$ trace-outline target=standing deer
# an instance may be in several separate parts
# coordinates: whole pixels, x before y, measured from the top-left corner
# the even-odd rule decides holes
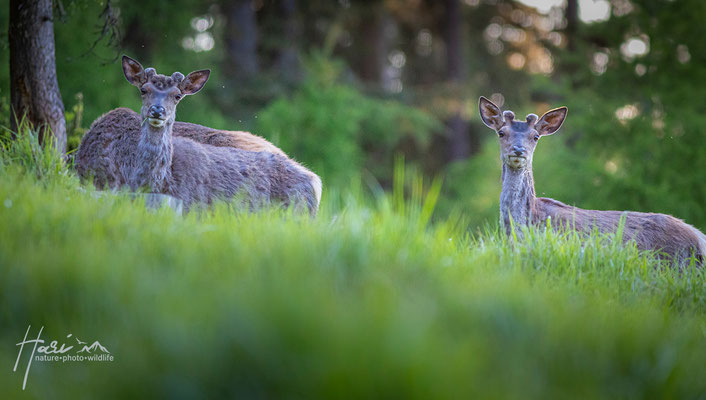
[[[534,114],[528,114],[525,122],[515,120],[514,112],[508,110],[503,112],[494,104],[484,97],[480,97],[479,104],[481,118],[486,125],[497,132],[500,143],[502,165],[502,191],[500,197],[500,220],[507,233],[511,234],[511,221],[518,226],[546,224],[548,219],[562,227],[574,229],[581,232],[588,233],[595,229],[601,232],[616,232],[621,219],[625,218],[623,241],[634,240],[639,249],[660,251],[682,264],[694,254],[702,263],[706,255],[706,236],[696,228],[670,215],[627,211],[612,211],[586,210],[564,204],[549,198],[536,198],[532,170],[532,159],[535,148],[540,137],[553,134],[560,128],[566,117],[568,109],[564,106],[546,112],[540,119]]]
[[[157,73],[153,68],[144,69],[137,61],[123,55],[122,63],[123,71],[128,81],[140,89],[143,103],[140,116],[128,109],[116,109],[99,118],[83,138],[76,157],[76,169],[83,178],[93,177],[97,187],[117,188],[126,185],[135,190],[145,187],[153,192],[171,195],[182,200],[187,208],[194,203],[210,203],[217,199],[227,200],[242,192],[252,205],[256,207],[276,200],[287,206],[291,204],[305,205],[313,216],[317,212],[321,191],[321,181],[315,174],[289,158],[279,149],[262,138],[243,132],[217,131],[194,124],[175,123],[176,104],[185,96],[197,93],[205,84],[210,74],[208,70],[195,71],[186,76],[177,72],[168,77]],[[179,127],[179,135],[174,134],[175,125]]]

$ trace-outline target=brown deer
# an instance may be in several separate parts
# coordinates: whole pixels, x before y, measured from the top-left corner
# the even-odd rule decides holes
[[[524,122],[515,120],[514,112],[508,110],[503,112],[494,104],[484,97],[480,97],[479,104],[481,118],[486,125],[497,132],[500,143],[502,165],[502,191],[500,197],[500,220],[507,233],[511,233],[511,219],[514,226],[538,225],[545,224],[549,218],[554,225],[587,233],[595,229],[601,232],[616,232],[621,219],[624,218],[623,241],[634,240],[640,250],[653,250],[664,253],[682,265],[694,254],[701,263],[706,255],[706,236],[696,228],[670,215],[627,211],[612,211],[586,210],[564,204],[549,198],[536,198],[532,170],[532,159],[535,148],[540,137],[553,134],[560,128],[566,117],[568,109],[564,106],[546,112],[540,119],[534,114],[529,114]]]
[[[140,116],[128,109],[116,109],[100,117],[84,136],[76,156],[76,168],[82,178],[92,177],[97,187],[118,188],[126,184],[134,191],[146,186],[152,192],[168,194],[183,200],[186,208],[195,203],[210,203],[217,198],[227,200],[241,192],[254,207],[277,200],[286,206],[293,203],[306,205],[312,215],[317,212],[321,191],[321,181],[315,174],[289,158],[279,149],[262,138],[243,132],[219,131],[193,124],[174,122],[176,106],[184,96],[194,94],[204,86],[210,74],[209,70],[195,71],[186,76],[177,72],[169,76],[159,74],[152,68],[145,69],[133,59],[123,55],[122,66],[126,79],[141,90],[143,103]],[[174,132],[178,125],[179,135]]]

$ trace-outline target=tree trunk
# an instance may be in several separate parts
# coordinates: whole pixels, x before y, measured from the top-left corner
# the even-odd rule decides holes
[[[464,92],[463,87],[467,74],[467,67],[463,49],[463,26],[460,0],[444,0],[445,9],[442,21],[444,39],[446,46],[446,77],[448,82],[461,89],[455,94],[458,96],[457,109],[453,110],[451,116],[446,122],[448,133],[448,153],[451,160],[464,159],[471,155],[468,121],[464,119],[462,112],[464,102],[462,97]]]
[[[278,50],[277,58],[275,62],[276,69],[280,72],[285,81],[290,82],[296,81],[300,78],[299,53],[299,42],[301,35],[301,31],[299,21],[297,17],[297,0],[281,0],[279,6],[278,15],[281,19],[282,31],[281,43]]]
[[[154,39],[145,28],[142,20],[139,16],[129,21],[126,21],[127,27],[121,41],[122,48],[126,49],[130,49],[130,56],[142,62],[149,60],[154,48]]]
[[[380,15],[375,11],[370,11],[366,9],[359,28],[365,48],[364,57],[360,57],[359,71],[359,75],[361,79],[367,82],[373,82],[380,85],[382,74],[382,70],[384,63],[384,50],[381,45],[382,41],[382,27]]]
[[[387,15],[382,4],[376,3],[364,5],[361,12],[361,21],[359,29],[362,42],[363,55],[359,59],[359,75],[362,80],[377,87],[384,88],[386,83],[385,69],[390,43],[390,38],[386,33],[386,28],[390,27],[390,19]]]
[[[571,52],[575,51],[576,47],[575,43],[576,39],[576,35],[578,28],[579,19],[578,12],[578,0],[567,0],[567,3],[565,11],[565,15],[567,22],[565,32],[567,39],[567,49]]]
[[[53,134],[56,149],[63,155],[66,148],[66,131],[63,105],[56,74],[52,5],[51,0],[10,0],[9,42],[10,52],[10,85],[12,110],[19,119],[24,115],[39,131],[39,139],[42,144]],[[12,116],[11,129],[17,131],[16,119]]]
[[[257,52],[258,30],[256,16],[252,0],[237,0],[224,2],[224,14],[226,22],[225,36],[228,70],[232,78],[239,79],[250,79],[257,74],[259,67]]]
[[[578,0],[567,0],[565,11],[566,24],[564,32],[567,43],[566,50],[561,58],[559,58],[557,65],[563,75],[570,77],[571,87],[576,88],[581,85],[581,74],[576,73],[583,68],[583,59],[579,56],[577,47],[579,22],[578,7]]]

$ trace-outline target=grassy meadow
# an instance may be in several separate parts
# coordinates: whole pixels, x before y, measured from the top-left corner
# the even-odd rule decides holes
[[[6,371],[0,375],[3,398],[371,398],[706,398],[706,272],[693,266],[680,272],[629,245],[621,246],[609,236],[594,235],[588,239],[543,228],[526,231],[526,240],[512,245],[498,230],[494,219],[481,231],[468,230],[462,215],[444,219],[434,218],[433,211],[441,182],[423,182],[397,169],[393,194],[365,195],[359,184],[339,193],[324,192],[323,208],[315,220],[282,212],[236,213],[224,206],[180,217],[168,209],[152,210],[120,193],[97,198],[90,187],[82,186],[72,172],[28,137],[4,145],[0,159],[0,363]],[[100,341],[116,359],[110,363],[33,362],[25,391],[21,389],[28,353],[24,353],[17,372],[11,372],[28,325],[36,332],[43,325],[43,338],[69,342],[68,334]]]

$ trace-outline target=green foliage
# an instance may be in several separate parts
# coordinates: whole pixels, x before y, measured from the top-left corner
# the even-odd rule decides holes
[[[580,59],[573,74],[564,75],[568,85],[542,86],[563,96],[570,112],[560,134],[568,138],[577,157],[575,162],[554,166],[554,171],[569,167],[575,174],[575,179],[564,180],[562,192],[585,207],[638,210],[669,213],[684,219],[702,229],[706,228],[706,193],[701,166],[706,165],[706,143],[703,139],[703,128],[706,124],[703,108],[703,83],[706,79],[703,61],[706,56],[706,45],[703,40],[703,16],[706,11],[706,3],[696,0],[661,2],[637,0],[630,2],[632,11],[623,15],[614,15],[604,22],[583,26],[577,41],[577,52],[568,56]],[[645,55],[627,55],[623,47],[628,40],[637,38],[644,41],[647,46]],[[604,72],[597,73],[591,69],[593,55],[599,51],[609,58]],[[563,53],[559,52],[559,67],[565,66]]]
[[[398,28],[396,39],[382,39],[388,51],[403,51],[406,62],[399,72],[405,88],[400,98],[422,104],[433,113],[464,98],[503,93],[506,107],[536,112],[565,103],[571,111],[562,132],[540,143],[534,167],[538,192],[581,207],[666,212],[706,229],[706,191],[700,167],[706,162],[706,149],[701,134],[706,123],[702,99],[706,54],[702,21],[706,3],[700,0],[656,1],[649,0],[611,1],[613,15],[604,22],[579,23],[575,34],[564,30],[559,8],[550,17],[517,2],[502,0],[463,6],[468,81],[462,85],[451,84],[453,90],[443,90],[445,75],[444,57],[443,6],[435,2],[365,3],[344,6],[334,2],[299,6],[299,19],[318,22],[304,25],[304,36],[282,40],[282,20],[276,2],[263,2],[259,11],[261,72],[250,83],[228,79],[224,9],[207,2],[179,0],[148,2],[113,2],[124,37],[120,50],[165,73],[211,68],[211,77],[203,92],[183,100],[178,109],[177,119],[222,129],[254,131],[271,139],[325,178],[325,187],[343,189],[354,176],[372,177],[390,188],[394,153],[405,153],[408,164],[444,167],[444,141],[428,133],[443,130],[427,115],[398,102],[371,98],[340,78],[363,74],[362,67],[375,64],[368,45],[376,39],[368,16],[378,12]],[[126,83],[115,57],[119,52],[99,34],[104,1],[64,1],[66,14],[55,18],[57,74],[66,109],[69,149],[75,147],[83,130],[99,115],[119,106],[139,109],[138,90]],[[476,226],[495,220],[500,172],[494,146],[488,145],[480,157],[449,166],[440,201],[442,213],[460,212]],[[305,53],[322,45],[347,62],[346,66],[314,56],[305,61],[306,78],[300,88],[281,81],[281,72],[272,65],[283,45]],[[9,7],[0,7],[0,72],[0,125],[9,126]],[[544,46],[553,53],[554,71],[550,77],[528,73],[535,52]],[[202,33],[213,35],[214,49],[197,53],[184,47],[183,41]],[[621,47],[630,38],[646,39],[648,53],[630,58],[622,54]],[[639,113],[632,120],[618,121],[614,112],[627,104],[635,106]],[[560,47],[552,47],[549,33],[536,31],[540,26],[554,25],[554,33],[562,33]],[[506,62],[515,52],[526,56],[525,68],[514,70]],[[599,73],[591,66],[598,51],[609,58],[604,73]],[[214,24],[203,33],[192,26],[193,18],[210,17]],[[422,33],[431,35],[429,53],[420,50]],[[477,123],[470,136],[491,134]],[[370,77],[365,90],[380,87]],[[511,39],[520,29],[527,41]],[[517,21],[524,15],[535,27]],[[85,108],[75,97],[82,93]],[[276,97],[263,111],[259,107]],[[497,37],[488,34],[501,27]],[[491,44],[502,45],[491,52]],[[553,24],[538,23],[548,18]],[[563,47],[570,40],[571,50]]]
[[[87,129],[83,125],[83,115],[84,111],[83,94],[80,92],[75,95],[76,103],[70,110],[65,111],[67,139],[67,153],[70,153],[78,149],[81,140]]]
[[[394,101],[377,99],[366,96],[352,86],[340,82],[339,76],[342,65],[314,55],[308,63],[308,77],[291,97],[276,99],[258,115],[256,132],[269,138],[286,152],[310,167],[322,176],[327,186],[346,187],[352,176],[359,175],[365,167],[377,179],[391,180],[392,172],[392,160],[395,153],[399,151],[401,140],[410,140],[421,149],[427,148],[431,132],[439,127],[439,122],[429,115],[419,110]]]
[[[499,149],[497,144],[492,140],[486,140],[482,150],[474,157],[466,161],[455,162],[447,166],[444,177],[444,187],[439,210],[442,215],[463,215],[472,227],[480,227],[490,223],[498,222],[499,212],[499,199],[501,188],[501,166],[498,153]]]
[[[56,152],[53,143],[53,135],[43,147],[39,142],[39,131],[35,129],[30,122],[23,118],[18,121],[18,132],[11,132],[5,127],[0,135],[0,169],[7,174],[6,170],[18,170],[24,173],[33,175],[37,178],[54,179],[60,179],[68,177],[68,171],[63,157]]]
[[[10,118],[12,114],[11,109],[9,96],[5,96],[1,95],[2,91],[0,88],[0,127],[9,127],[11,124],[11,120]]]
[[[11,398],[68,398],[106,396],[113,398],[156,397],[284,397],[357,398],[383,396],[415,398],[590,398],[699,397],[706,389],[700,369],[706,356],[703,329],[706,324],[706,269],[690,267],[680,272],[610,235],[581,236],[542,228],[525,229],[523,242],[512,243],[494,227],[470,236],[456,219],[429,221],[441,189],[438,179],[426,189],[421,178],[407,174],[401,158],[396,161],[393,194],[378,192],[374,202],[359,197],[359,184],[343,195],[328,194],[316,220],[276,212],[234,213],[225,206],[180,217],[167,208],[152,210],[122,194],[96,194],[65,174],[42,172],[51,154],[35,155],[36,141],[29,130],[0,153],[0,343],[18,343],[29,326],[44,327],[42,338],[73,344],[67,335],[100,341],[116,360],[103,363],[51,363],[35,361],[31,367],[26,391],[21,390],[27,351],[17,371],[0,375],[0,384]],[[18,349],[0,345],[0,362],[14,366]]]
[[[535,156],[534,171],[537,194],[589,209],[610,209],[668,213],[706,230],[706,191],[701,166],[706,165],[706,142],[702,139],[706,116],[703,111],[703,83],[706,79],[703,61],[706,56],[702,17],[706,4],[699,0],[668,2],[633,0],[626,2],[612,2],[614,14],[607,21],[580,25],[578,34],[571,38],[574,50],[554,48],[555,73],[552,78],[532,76],[531,93],[541,102],[530,107],[518,100],[506,102],[502,108],[514,110],[519,116],[529,112],[540,113],[561,105],[570,107],[567,119],[558,134],[540,140]],[[478,122],[479,129],[486,132],[486,142],[481,153],[469,160],[450,165],[446,171],[445,188],[441,203],[442,211],[461,210],[476,227],[489,220],[496,221],[500,183],[500,169],[497,144],[491,132]],[[627,56],[622,48],[626,41],[635,38],[643,39],[648,47],[645,55]],[[594,57],[599,53],[608,59],[604,72],[594,66]]]
[[[125,80],[118,56],[124,53],[136,58],[146,67],[155,67],[157,71],[168,75],[176,71],[186,73],[198,69],[211,68],[213,72],[203,92],[182,102],[177,111],[177,119],[210,126],[221,129],[241,129],[228,114],[229,108],[238,108],[232,104],[219,108],[217,101],[222,92],[233,91],[232,86],[226,88],[222,71],[215,67],[220,61],[220,48],[198,54],[182,47],[182,39],[196,32],[190,25],[191,19],[208,11],[208,3],[179,0],[161,0],[146,2],[113,2],[114,11],[118,13],[119,28],[124,36],[119,49],[100,36],[103,21],[101,14],[105,7],[105,1],[63,1],[66,14],[62,16],[56,15],[54,19],[57,76],[66,112],[67,128],[71,128],[79,101],[77,97],[80,93],[84,105],[81,129],[67,131],[69,149],[78,144],[79,134],[101,115],[117,107],[127,107],[138,111],[140,107],[140,92]],[[0,36],[0,77],[0,125],[9,120],[9,54]],[[8,7],[0,7],[0,31],[7,32],[9,23]],[[222,45],[223,41],[217,40],[218,45]]]
[[[167,209],[151,211],[124,195],[98,194],[81,187],[56,154],[38,145],[35,130],[23,123],[15,141],[3,131],[0,155],[0,343],[0,364],[14,365],[16,346],[28,325],[45,327],[45,338],[63,339],[68,333],[100,340],[117,357],[114,363],[98,365],[32,364],[27,391],[21,392],[22,371],[0,374],[0,385],[8,398],[179,397],[628,398],[700,398],[706,391],[702,370],[706,352],[706,269],[689,269],[680,273],[612,237],[595,234],[588,239],[538,228],[527,231],[523,243],[511,243],[493,227],[469,235],[466,229],[496,222],[501,173],[496,140],[486,128],[486,140],[478,156],[449,166],[442,190],[439,179],[427,184],[400,160],[393,172],[393,154],[425,150],[438,122],[423,112],[397,102],[369,97],[341,78],[343,65],[313,56],[306,63],[307,77],[290,96],[281,96],[259,113],[259,105],[282,90],[281,84],[261,84],[276,75],[261,75],[249,86],[225,79],[223,24],[209,2],[164,1],[119,3],[125,52],[166,73],[212,67],[214,71],[204,92],[181,103],[177,119],[225,129],[244,129],[254,120],[257,130],[324,177],[324,205],[315,221],[276,213],[234,214],[224,207],[179,218]],[[604,22],[580,26],[572,52],[554,49],[555,73],[550,79],[508,69],[506,59],[519,48],[507,42],[500,54],[490,56],[484,35],[489,22],[519,29],[507,0],[466,8],[470,86],[504,94],[507,108],[541,113],[550,106],[569,105],[570,114],[560,133],[541,140],[534,161],[537,194],[586,208],[668,212],[706,228],[706,201],[703,93],[706,44],[703,38],[703,0],[610,2],[634,7]],[[88,55],[104,3],[69,1],[65,20],[55,19],[58,76],[65,103],[70,148],[92,119],[117,106],[139,107],[139,94],[124,79],[118,63],[107,62],[116,52],[103,41]],[[418,33],[439,20],[413,17],[400,24],[407,63],[402,75],[406,90],[416,83],[435,87],[444,68],[435,55],[415,57]],[[183,37],[196,34],[189,20],[206,12],[215,14],[213,51],[196,54],[181,47]],[[0,51],[0,124],[9,125],[8,51]],[[648,37],[649,53],[630,59],[621,55],[620,46],[630,37]],[[374,197],[362,196],[361,174],[369,187],[391,183],[392,194],[373,189]],[[598,74],[590,68],[596,51],[609,56],[605,72]],[[352,49],[336,49],[344,56],[370,53],[356,36]],[[631,119],[617,120],[616,111],[629,104],[639,112]],[[324,18],[304,27],[318,37],[328,21]],[[0,7],[0,31],[7,32],[8,7]],[[362,22],[344,19],[347,31],[361,31]],[[443,49],[443,37],[432,28],[434,46]],[[541,107],[521,103],[528,98],[543,100]]]
[[[577,169],[577,177],[586,172],[592,175],[580,178],[583,182],[567,181],[566,191],[578,190],[590,206],[672,213],[702,228],[706,227],[706,212],[702,206],[706,200],[706,188],[703,184],[703,176],[700,166],[706,165],[706,148],[703,143],[701,126],[706,126],[706,119],[701,111],[693,105],[681,107],[667,106],[652,102],[644,103],[603,101],[586,93],[582,100],[592,99],[591,105],[581,103],[580,97],[569,103],[579,103],[574,109],[585,105],[585,109],[575,114],[573,120],[568,121],[567,133],[577,139],[575,149],[584,153],[580,158],[590,158],[594,168],[590,170]],[[634,106],[639,114],[632,119],[620,121],[616,117],[616,111],[625,106]],[[578,187],[596,181],[595,191],[588,193]]]
[[[425,207],[403,206],[399,197],[381,197],[373,209],[348,196],[327,203],[317,219],[283,217],[277,213],[233,214],[223,207],[206,214],[178,217],[166,208],[152,212],[122,196],[95,196],[72,181],[44,180],[42,185],[32,176],[2,169],[0,184],[0,341],[17,344],[28,327],[44,327],[43,338],[63,340],[68,333],[100,341],[116,357],[113,363],[73,364],[32,363],[26,392],[21,391],[23,371],[0,374],[0,383],[9,397],[93,397],[99,393],[111,397],[283,397],[294,394],[306,397],[371,397],[383,395],[423,398],[524,398],[699,397],[706,389],[700,370],[706,353],[703,337],[706,278],[702,269],[680,273],[662,267],[633,246],[622,247],[609,237],[596,235],[585,241],[574,235],[536,229],[528,232],[525,243],[512,245],[494,229],[469,238],[450,221],[428,225],[421,216]],[[13,365],[18,350],[13,345],[0,347],[0,358],[5,365]]]

